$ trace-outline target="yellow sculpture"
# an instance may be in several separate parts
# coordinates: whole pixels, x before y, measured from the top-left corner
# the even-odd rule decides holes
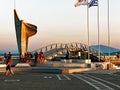
[[[27,23],[26,23],[22,20],[20,20],[15,9],[14,10],[14,14],[15,24],[16,34],[17,42],[19,53],[22,53],[23,55],[27,52],[28,46],[28,39],[31,35],[32,36],[37,33],[37,26]]]

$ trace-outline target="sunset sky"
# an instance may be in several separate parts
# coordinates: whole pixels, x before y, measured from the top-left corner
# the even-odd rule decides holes
[[[87,44],[87,18],[87,7],[85,6],[74,7],[75,0],[16,0],[15,8],[16,8],[19,18],[25,21],[25,22],[33,24],[37,26],[38,27],[37,31],[38,30],[37,34],[29,38],[29,50],[34,50],[41,47],[41,46],[53,43],[66,42],[79,42]],[[13,13],[14,5],[14,0],[0,0],[0,13],[1,11],[0,18],[0,50],[17,50],[16,36],[15,32],[14,19],[14,11]],[[120,4],[120,0],[109,0],[110,4],[110,39],[111,41],[110,46],[120,49]],[[107,0],[99,0],[100,16],[100,44],[107,45],[108,36],[107,23]],[[90,32],[90,45],[95,45],[98,43],[97,39],[98,35],[97,28],[97,6],[89,8]]]

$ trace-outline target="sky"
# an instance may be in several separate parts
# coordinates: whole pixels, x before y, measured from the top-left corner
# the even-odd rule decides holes
[[[81,42],[82,43],[87,44],[87,6],[84,6],[74,7],[75,0],[15,0],[15,7],[17,11],[19,18],[25,21],[25,22],[33,24],[37,26],[37,34],[29,38],[29,50],[34,50],[48,44],[55,43]],[[14,0],[0,0],[0,13],[1,11],[0,18],[0,50],[17,50],[17,46],[15,30],[14,19],[14,11],[13,13],[14,5]],[[119,38],[120,32],[120,10],[119,12],[120,7],[119,2],[120,4],[120,0],[109,0],[110,10],[110,15],[109,13],[110,21],[110,46],[112,47],[119,48],[120,50],[120,42]],[[99,0],[99,14],[100,20],[99,24],[100,30],[100,44],[107,45],[108,45],[108,30],[107,25],[108,25],[107,21],[108,16],[107,9],[107,0]],[[90,45],[94,45],[98,44],[98,40],[97,19],[97,5],[93,7],[89,8],[89,27]]]

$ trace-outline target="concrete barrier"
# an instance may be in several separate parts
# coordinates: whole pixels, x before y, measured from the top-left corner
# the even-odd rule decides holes
[[[6,67],[6,64],[0,64],[0,67]]]
[[[72,62],[71,58],[70,60],[66,60],[67,63],[72,63]]]
[[[14,66],[16,67],[32,67],[27,63],[19,63]]]
[[[75,69],[64,69],[62,70],[62,74],[70,74],[74,73],[83,72],[90,71],[92,69],[90,68],[79,68]]]
[[[77,62],[82,63],[91,63],[91,59],[87,59],[83,60],[77,60]]]
[[[115,65],[114,68],[116,69],[120,69],[120,66]]]
[[[61,60],[62,63],[72,63],[72,59],[67,60],[65,59]]]
[[[91,63],[91,67],[93,70],[104,69],[112,69],[112,67],[107,65],[109,65],[109,62],[97,62],[95,63]]]
[[[66,63],[66,60],[64,59],[60,61],[63,63]]]
[[[51,57],[46,58],[50,60],[53,58]]]

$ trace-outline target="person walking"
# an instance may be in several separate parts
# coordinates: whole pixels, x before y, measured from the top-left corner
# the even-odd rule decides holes
[[[10,60],[9,59],[6,65],[6,70],[5,75],[8,76],[9,74],[10,71],[10,74],[14,75],[13,69],[12,71],[11,69],[12,61]]]
[[[7,59],[10,60],[12,56],[11,52],[10,51],[7,55]]]
[[[6,57],[6,65],[10,59],[11,60],[12,55],[11,52],[9,52]]]

